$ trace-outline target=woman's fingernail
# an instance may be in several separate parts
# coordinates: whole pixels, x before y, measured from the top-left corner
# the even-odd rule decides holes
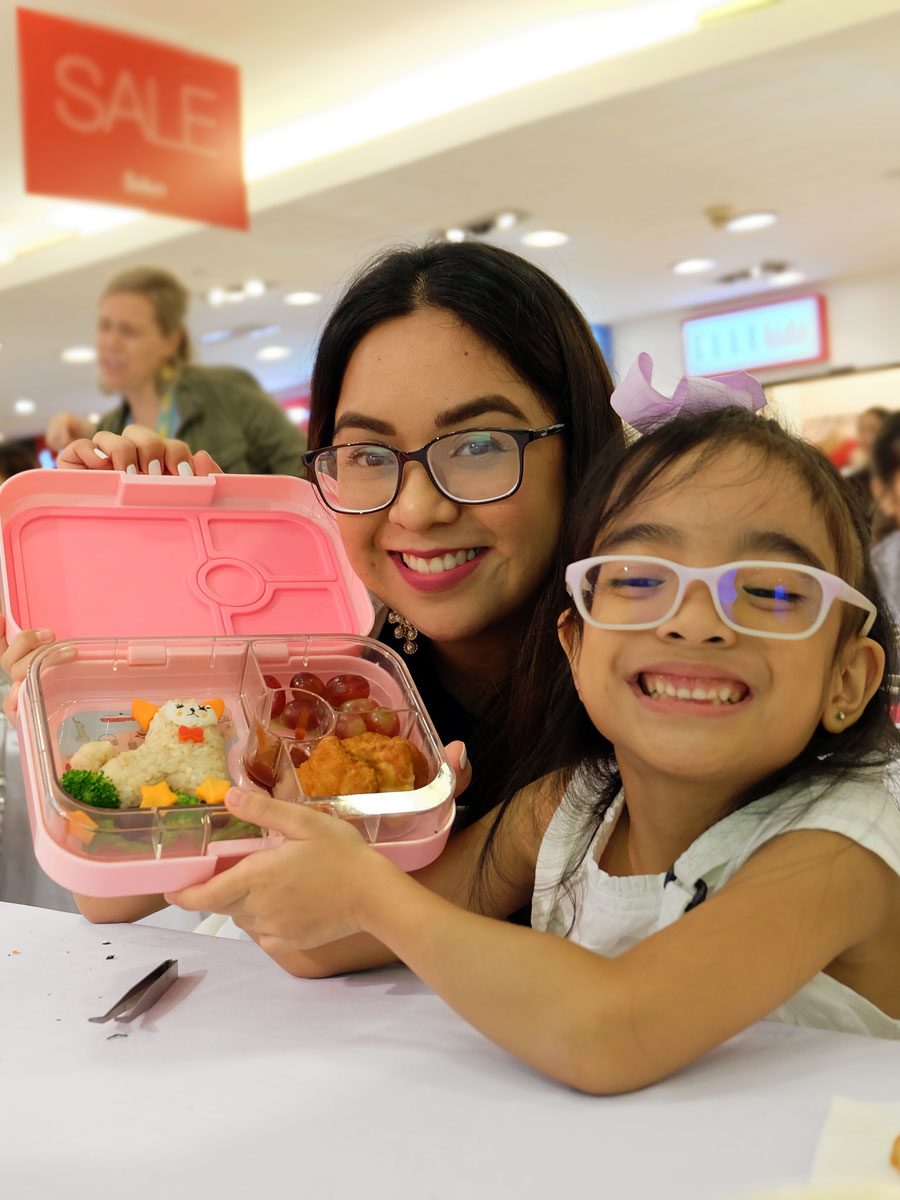
[[[185,477],[194,475],[192,467],[190,463],[183,461],[178,464],[178,475]]]
[[[137,468],[135,464],[131,463],[126,467],[126,473],[130,475],[137,475]]]
[[[36,637],[39,642],[52,642],[54,638],[53,630],[47,628],[36,630]]]
[[[162,475],[162,467],[159,460],[153,459],[148,466],[148,475]]]
[[[468,763],[467,751],[464,743],[462,747],[459,758],[459,762],[460,770],[464,770]]]
[[[94,454],[102,460],[108,461],[109,457],[107,454],[97,447],[94,447],[93,450]]]

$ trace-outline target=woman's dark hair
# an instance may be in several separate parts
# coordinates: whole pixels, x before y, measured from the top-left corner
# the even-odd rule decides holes
[[[771,488],[777,469],[791,474],[805,485],[832,538],[839,576],[873,601],[879,611],[868,636],[884,647],[886,662],[881,685],[857,722],[837,736],[819,725],[798,757],[754,785],[741,799],[742,804],[791,784],[822,777],[828,787],[869,767],[887,765],[900,751],[900,736],[891,715],[897,665],[896,633],[874,578],[868,557],[868,529],[846,482],[822,452],[772,422],[736,406],[693,417],[676,418],[619,452],[597,460],[571,510],[573,514],[563,534],[566,559],[573,562],[593,555],[606,530],[652,487],[666,489],[686,484],[725,452],[738,448],[746,458],[747,472],[757,472]],[[533,750],[536,760],[545,760],[552,745],[562,765],[557,780],[560,793],[580,767],[594,802],[580,851],[582,855],[621,784],[612,744],[594,728],[569,682],[569,666],[560,652],[553,675],[547,679],[546,724]],[[558,605],[576,647],[584,623],[568,598],[560,593]],[[838,650],[859,630],[862,618],[859,609],[845,605],[838,640]],[[482,857],[482,866],[492,856],[490,847],[512,795],[507,794]]]
[[[623,445],[622,426],[610,407],[611,381],[603,356],[587,322],[569,295],[547,274],[518,255],[485,243],[432,243],[417,248],[395,248],[369,263],[352,281],[329,318],[320,340],[310,386],[309,446],[313,450],[331,442],[343,380],[351,355],[364,337],[379,324],[429,307],[450,312],[494,349],[545,404],[556,422],[564,423],[566,510],[594,460]],[[526,660],[519,658],[506,681],[498,680],[504,703],[491,705],[495,716],[486,718],[478,745],[468,747],[476,770],[497,772],[495,777],[527,782],[516,769],[544,712],[543,677],[548,660],[558,654],[555,626],[565,562],[559,554],[534,605],[533,626],[540,630]]]

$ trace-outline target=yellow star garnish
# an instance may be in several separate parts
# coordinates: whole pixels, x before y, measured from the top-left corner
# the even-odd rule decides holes
[[[141,798],[140,808],[163,807],[170,806],[176,803],[177,797],[164,780],[156,785],[141,787]]]
[[[232,785],[231,780],[208,777],[195,789],[196,796],[208,804],[220,804],[224,802],[225,794]]]

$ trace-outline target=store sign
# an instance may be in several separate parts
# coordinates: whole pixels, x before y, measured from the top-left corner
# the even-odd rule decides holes
[[[249,227],[243,174],[239,74],[235,66],[153,41],[27,9],[18,9],[19,56],[26,188],[28,192],[131,207],[241,229]]]
[[[828,346],[824,296],[814,295],[781,302],[690,319],[683,322],[683,341],[687,374],[704,376],[820,361],[828,357]]]

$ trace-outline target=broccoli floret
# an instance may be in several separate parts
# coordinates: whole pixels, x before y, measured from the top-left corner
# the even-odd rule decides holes
[[[116,809],[120,808],[120,798],[116,788],[106,776],[99,772],[69,769],[60,777],[60,784],[69,795],[84,804],[99,808]]]
[[[173,806],[198,806],[200,803],[199,799],[195,796],[191,796],[182,792],[175,792],[176,798]]]

